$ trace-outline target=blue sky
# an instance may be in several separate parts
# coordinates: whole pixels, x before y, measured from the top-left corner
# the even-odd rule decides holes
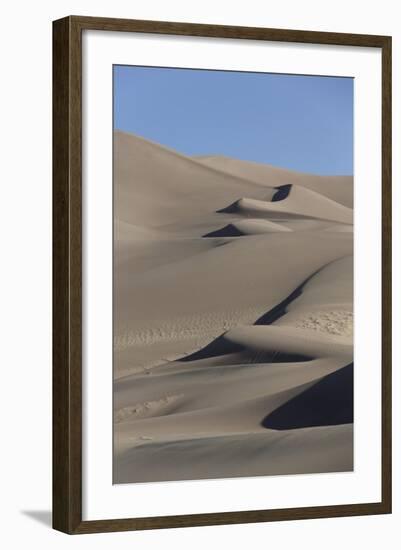
[[[223,155],[241,159],[271,164],[305,172],[336,175],[353,173],[353,79],[347,78],[199,70],[125,66],[114,66],[114,127],[152,140],[188,155]]]

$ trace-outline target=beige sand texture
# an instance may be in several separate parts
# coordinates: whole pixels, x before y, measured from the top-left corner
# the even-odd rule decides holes
[[[188,157],[134,135],[115,131],[114,142],[114,470],[114,483],[124,483],[350,471],[353,467],[353,177],[317,176],[224,157]]]

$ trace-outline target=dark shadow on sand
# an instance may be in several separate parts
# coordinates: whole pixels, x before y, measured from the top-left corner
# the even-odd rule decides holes
[[[286,314],[286,309],[288,305],[302,294],[302,290],[307,281],[305,281],[300,285],[290,294],[281,302],[260,317],[255,321],[254,325],[269,325],[273,323],[281,317]]]
[[[291,190],[292,184],[286,184],[279,186],[273,188],[277,190],[276,191],[268,202],[275,202],[283,200],[289,196]],[[223,208],[216,211],[218,213],[227,213],[232,214],[238,212],[238,207],[240,200],[236,200],[236,201],[229,205]]]
[[[318,273],[328,265],[328,263],[316,271],[314,272],[308,277],[297,287],[283,300],[278,304],[270,310],[264,314],[255,321],[254,325],[268,325],[272,324],[277,320],[286,314],[288,305],[295,300],[302,294],[304,286]]]
[[[289,196],[291,190],[292,184],[287,184],[276,187],[277,190],[270,201],[275,202],[283,200]]]
[[[199,360],[214,357],[218,357],[224,355],[236,353],[244,351],[243,347],[239,345],[229,343],[225,340],[223,336],[219,336],[203,348],[189,355],[178,360],[181,362],[186,362]]]
[[[235,202],[229,205],[228,206],[218,210],[216,210],[216,213],[237,213],[238,211],[238,205],[239,201],[237,199]]]
[[[202,236],[203,238],[222,237],[237,237],[245,235],[233,225],[232,224],[228,224],[228,225],[216,230],[203,235]]]
[[[269,429],[280,430],[287,430],[300,428],[346,424],[353,423],[353,362],[335,372],[326,376],[309,388],[272,412],[263,419],[262,426]]]
[[[309,361],[314,358],[299,354],[292,354],[273,350],[269,351],[259,350],[250,350],[243,346],[227,341],[222,335],[201,349],[187,356],[178,359],[179,362],[188,362],[219,357],[225,355],[240,354],[232,364],[239,362],[245,364],[272,363],[279,363],[302,362]]]

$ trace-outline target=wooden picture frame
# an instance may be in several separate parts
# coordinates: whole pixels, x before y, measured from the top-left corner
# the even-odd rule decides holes
[[[69,534],[73,534],[276,521],[391,513],[391,37],[381,36],[242,27],[71,16],[53,22],[53,528]],[[82,62],[82,45],[81,38],[83,30],[122,31],[126,32],[205,37],[227,38],[330,45],[338,45],[380,49],[382,58],[382,342],[382,495],[380,502],[356,504],[182,515],[178,516],[144,517],[82,521],[82,190],[81,186],[82,168],[82,91],[81,84]]]

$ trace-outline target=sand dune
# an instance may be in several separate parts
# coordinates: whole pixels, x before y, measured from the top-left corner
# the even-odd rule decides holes
[[[353,461],[352,445],[353,437],[352,424],[292,430],[286,433],[280,431],[268,430],[256,433],[249,432],[236,434],[200,437],[191,439],[183,438],[156,441],[146,440],[122,453],[115,471],[115,483],[128,483],[134,481],[149,482],[157,480],[161,463],[163,467],[162,480],[220,478],[226,478],[290,474],[309,473],[346,471],[352,469]],[[178,465],[175,457],[180,457]],[[212,470],[209,464],[212,460]]]
[[[234,238],[224,243],[179,260],[158,265],[157,269],[149,269],[133,278],[130,274],[136,272],[136,261],[134,250],[130,259],[124,262],[115,281],[115,307],[118,314],[115,324],[115,343],[121,348],[128,345],[145,341],[153,342],[185,334],[193,335],[213,331],[220,333],[240,323],[250,323],[288,296],[294,288],[301,284],[311,275],[328,263],[352,252],[352,235],[345,233],[313,233],[281,232],[276,234],[251,236],[247,240]],[[163,255],[168,256],[169,244],[163,243]],[[141,316],[132,315],[132,311],[140,309]],[[116,256],[117,272],[121,260]],[[202,245],[210,239],[200,239]],[[183,248],[189,243],[184,239]],[[282,276],[284,270],[287,276]]]
[[[272,185],[276,186],[283,185],[290,183],[302,186],[317,192],[345,206],[353,208],[353,180],[351,176],[319,176],[311,174],[300,173],[285,169],[269,165],[246,161],[220,156],[204,156],[197,159],[201,163],[212,168],[264,185],[268,182]]]
[[[116,132],[114,138],[115,164],[114,177],[114,197],[119,220],[147,227],[157,227],[172,222],[176,223],[192,214],[195,208],[200,214],[207,212],[226,205],[237,198],[239,193],[245,189],[252,195],[262,198],[271,198],[275,191],[273,187],[263,186],[249,180],[233,176],[203,165],[189,158],[138,137],[120,132]]]
[[[229,237],[249,235],[255,235],[276,232],[286,232],[291,231],[291,229],[282,224],[262,219],[248,219],[244,220],[240,219],[237,221],[229,224],[217,230],[211,232],[204,235],[204,237]]]
[[[270,201],[248,198],[241,198],[219,212],[234,213],[246,217],[256,217],[274,219],[308,218],[331,221],[346,224],[352,224],[352,210],[337,203],[315,192],[300,186],[290,186],[290,191],[283,200]]]
[[[340,471],[352,470],[353,376],[352,315],[353,287],[352,177],[311,176],[269,166],[218,157],[190,158],[138,137],[116,131],[114,146],[114,208],[115,228],[114,261],[114,479],[117,483]]]

